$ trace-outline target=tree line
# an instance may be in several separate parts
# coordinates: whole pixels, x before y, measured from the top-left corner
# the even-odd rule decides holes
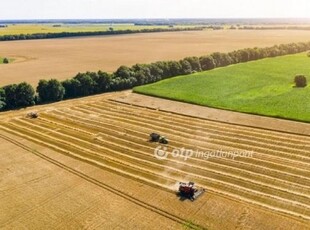
[[[78,32],[71,32],[49,33],[44,33],[26,34],[8,35],[4,35],[0,36],[0,41],[26,40],[43,39],[61,38],[68,37],[92,36],[105,35],[131,34],[136,33],[144,33],[165,32],[190,31],[197,31],[205,29],[205,27],[186,27],[182,28],[180,27],[178,28],[152,28],[148,29],[130,30],[131,29],[123,30],[115,30],[111,29],[107,31],[100,31]]]
[[[108,92],[130,89],[136,86],[152,83],[165,79],[181,75],[185,75],[189,74],[213,69],[219,67],[271,57],[298,53],[306,51],[310,49],[310,42],[305,43],[295,43],[276,45],[271,47],[261,48],[250,48],[242,49],[226,53],[216,52],[209,55],[198,57],[187,57],[178,61],[160,61],[149,64],[136,64],[131,67],[121,66],[113,73],[101,72],[103,71],[93,72],[79,73],[74,77],[61,82],[55,79],[47,80],[40,80],[35,91],[30,84],[25,82],[18,84],[12,84],[0,88],[0,110],[6,110],[23,107],[30,106],[37,104],[60,101],[65,99],[81,97]]]
[[[243,30],[310,30],[310,27],[308,26],[244,26],[242,27],[238,27],[238,29]],[[232,27],[231,28],[232,30]]]

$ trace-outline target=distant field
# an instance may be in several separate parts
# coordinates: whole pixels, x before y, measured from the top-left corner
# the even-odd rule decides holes
[[[164,28],[170,28],[166,25],[160,26],[161,25],[155,26],[136,26],[133,24],[8,24],[8,27],[0,28],[0,35],[11,35],[24,34],[47,33],[73,32],[87,32],[104,31],[108,31],[111,27],[115,30],[139,30],[143,29]],[[175,27],[179,28],[188,27],[193,27],[197,25],[190,25],[184,26],[180,25]]]
[[[101,70],[110,72],[114,71],[121,65],[132,65],[138,63],[150,63],[155,61],[170,60],[177,60],[189,56],[195,56],[203,55],[218,51],[222,52],[226,52],[242,48],[255,47],[264,47],[282,43],[310,41],[310,31],[273,30],[261,31],[221,30],[216,31],[206,30],[204,31],[197,31],[154,33],[110,36],[105,36],[43,40],[0,42],[0,56],[14,58],[14,63],[0,66],[0,86],[16,82],[27,81],[35,87],[40,79],[56,78],[61,80],[72,77],[78,72],[93,71]]]
[[[135,91],[141,93],[202,105],[219,108],[243,112],[310,122],[310,108],[309,103],[304,103],[310,101],[310,87],[302,88],[294,88],[293,79],[296,74],[304,74],[310,77],[310,58],[304,53],[274,58],[270,58],[257,61],[230,66],[187,76],[183,76],[166,80],[156,83],[135,88]]]

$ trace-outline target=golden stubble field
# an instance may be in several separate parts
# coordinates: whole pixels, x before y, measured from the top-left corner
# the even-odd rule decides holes
[[[195,229],[287,229],[307,229],[310,220],[309,175],[309,163],[310,137],[253,128],[202,119],[122,103],[113,100],[124,96],[123,92],[61,102],[51,105],[39,106],[25,110],[4,113],[1,117],[0,128],[0,152],[1,156],[0,205],[0,228],[9,229],[15,228],[48,229],[66,228],[77,229],[85,228],[156,229],[160,228],[183,229],[187,227]],[[211,158],[207,160],[195,157],[189,159],[175,158],[168,154],[167,160],[158,160],[154,155],[155,143],[147,142],[148,134],[155,131],[165,135],[171,139],[167,149],[179,148],[207,150],[250,150],[254,152],[253,158],[239,158],[234,160],[227,158]],[[191,180],[208,190],[194,202],[187,200],[181,202],[175,193],[177,182]],[[34,109],[40,113],[38,120],[25,118],[26,112]]]
[[[123,96],[123,93],[111,93],[25,109],[0,114],[0,219],[0,229],[58,229],[62,228],[81,229],[156,229],[160,228],[183,229],[288,229],[308,229],[310,217],[310,170],[310,137],[306,135],[296,135],[235,125],[144,108],[111,100]],[[100,70],[112,71],[122,64],[146,63],[158,60],[178,59],[186,56],[201,55],[216,51],[230,51],[235,49],[258,46],[270,46],[275,44],[310,40],[310,31],[214,31],[144,34],[103,37],[5,42],[0,42],[0,56],[14,57],[17,61],[9,65],[0,65],[1,85],[23,81],[27,81],[35,85],[40,78],[52,78],[64,79],[72,76],[79,71]],[[170,140],[169,149],[185,147],[190,149],[215,150],[253,150],[255,158],[233,159],[214,159],[206,160],[194,158],[187,161],[169,156],[164,162],[157,159],[152,155],[156,145],[147,141],[148,134],[154,131],[165,134]],[[191,179],[208,190],[195,202],[179,200],[175,193],[176,182]],[[39,111],[39,118],[33,121],[25,117],[26,113],[33,110]]]
[[[56,78],[61,80],[72,77],[79,72],[103,70],[109,72],[115,71],[121,65],[132,65],[138,63],[147,63],[164,60],[177,60],[187,56],[202,55],[217,51],[225,52],[237,49],[259,46],[257,47],[264,47],[282,43],[310,41],[310,31],[278,30],[255,31],[227,30],[214,31],[208,30],[206,31],[176,32],[123,35],[117,36],[95,37],[71,38],[63,39],[43,40],[0,42],[0,57],[8,57],[13,58],[17,61],[8,65],[0,65],[0,86],[12,83],[17,83],[25,80],[35,86],[39,79],[43,79]]]

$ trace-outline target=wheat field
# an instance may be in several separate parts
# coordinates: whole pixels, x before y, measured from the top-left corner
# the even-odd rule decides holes
[[[290,223],[296,229],[305,229],[310,220],[310,182],[309,178],[310,150],[310,137],[283,133],[229,124],[144,108],[132,105],[120,103],[101,96],[94,101],[81,104],[72,103],[66,107],[48,106],[42,110],[38,119],[30,119],[22,115],[7,116],[7,120],[0,123],[1,137],[12,141],[18,139],[36,144],[46,150],[31,149],[42,157],[46,157],[46,152],[52,151],[62,156],[75,159],[78,173],[85,168],[81,164],[91,165],[100,170],[102,176],[108,173],[121,178],[121,185],[115,188],[116,194],[123,196],[124,191],[118,194],[118,190],[128,188],[125,193],[137,198],[149,210],[150,203],[155,206],[157,215],[168,217],[178,224],[183,225],[194,219],[194,228],[202,229],[210,227],[209,212],[218,212],[224,208],[219,205],[213,207],[214,211],[208,211],[211,207],[207,201],[213,196],[218,197],[219,201],[224,197],[232,201],[225,201],[231,205],[240,219],[239,224],[231,220],[227,225],[217,222],[217,226],[227,229],[233,227],[253,227],[262,221],[264,214],[274,215],[275,225],[268,223],[269,227]],[[209,158],[208,160],[195,157],[185,160],[181,157],[177,158],[169,154],[167,159],[159,160],[154,155],[155,143],[148,142],[148,134],[155,131],[169,137],[168,151],[176,148],[197,149],[208,151],[220,150],[233,151],[253,151],[253,157],[232,159],[226,158]],[[195,202],[180,202],[175,195],[177,182],[184,181],[194,181],[200,186],[205,188],[207,192]],[[180,212],[185,206],[194,213],[198,212],[197,208],[204,210],[198,215],[188,215]],[[167,194],[167,201],[159,195],[152,196],[152,189]],[[130,188],[138,193],[147,188],[149,189],[145,194],[137,196],[134,192],[129,194]],[[139,182],[142,190],[130,187]],[[246,215],[238,209],[243,206],[247,208]],[[106,182],[110,186],[114,186],[120,182]],[[248,222],[258,214],[262,219],[256,217],[256,221]],[[242,220],[241,215],[245,215],[246,221]],[[10,226],[0,222],[0,226]],[[167,207],[173,201],[173,207]],[[233,214],[227,214],[228,219]],[[68,167],[65,163],[62,167]],[[234,204],[229,202],[241,202]]]
[[[299,42],[310,41],[310,31],[292,30],[267,30],[263,31],[229,30],[207,30],[203,31],[172,32],[110,36],[89,37],[43,40],[21,41],[0,42],[0,57],[7,57],[15,60],[10,65],[0,65],[0,86],[27,81],[35,87],[40,79],[45,79],[56,78],[62,80],[75,76],[78,72],[95,71],[101,70],[109,72],[114,72],[120,65],[132,65],[138,63],[149,63],[157,61],[170,60],[177,60],[189,56],[198,56],[208,54],[214,52],[226,52],[242,48],[255,47],[264,47],[282,43]]]

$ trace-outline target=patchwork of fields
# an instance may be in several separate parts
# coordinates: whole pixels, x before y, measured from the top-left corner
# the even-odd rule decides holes
[[[309,81],[310,72],[309,69],[310,59],[305,52],[298,54],[266,59],[245,63],[239,64],[204,72],[169,79],[155,83],[135,88],[135,91],[140,93],[211,107],[274,117],[310,122],[310,104],[305,102],[310,100],[310,87],[302,88],[294,88],[294,77],[299,74],[307,75]]]
[[[105,31],[109,31],[111,27],[114,30],[135,30],[152,29],[157,28],[168,29],[169,27],[168,25],[164,25],[148,26],[149,25],[141,26],[137,26],[133,24],[110,24],[104,23],[88,24],[81,23],[83,24],[69,24],[55,23],[53,24],[8,24],[7,27],[0,27],[0,36],[7,35],[31,34],[42,33],[50,33],[73,32],[90,32]],[[178,28],[185,28],[194,27],[199,25],[180,25],[174,27]]]
[[[164,191],[175,191],[175,185],[178,181],[191,180],[203,187],[209,192],[229,197],[275,213],[288,215],[303,222],[310,220],[310,173],[309,169],[310,161],[310,137],[287,134],[276,132],[227,124],[158,111],[124,104],[104,99],[92,103],[64,108],[52,108],[41,111],[38,119],[29,119],[22,116],[16,116],[0,123],[0,130],[48,148],[54,151],[101,168],[136,181],[153,186]],[[156,159],[154,155],[156,144],[148,142],[148,134],[155,131],[163,134],[171,139],[168,150],[176,148],[197,149],[204,151],[222,150],[227,151],[253,151],[253,157],[232,159],[226,158],[209,158],[208,160],[195,157],[185,160],[181,158],[175,158],[170,155],[164,160]],[[175,202],[180,202],[175,197]]]
[[[249,114],[232,115],[227,111],[212,109],[212,116],[205,110],[194,109],[198,107],[187,103],[186,107],[191,113],[182,112],[185,108],[175,102],[156,98],[156,103],[139,94],[126,101],[126,97],[133,93],[126,91],[69,100],[0,113],[0,211],[0,228],[39,229],[49,228],[94,229],[98,228],[141,229],[288,229],[302,230],[310,229],[310,138],[307,124],[288,121],[292,132],[284,126],[276,131],[260,116],[246,120]],[[282,43],[310,41],[310,31],[278,30],[243,31],[239,30],[171,32],[166,33],[24,41],[0,42],[0,56],[15,59],[12,63],[0,66],[0,86],[25,81],[35,86],[39,79],[55,78],[62,80],[74,76],[77,72],[96,71],[100,70],[112,72],[120,66],[166,60],[176,60],[189,56],[199,56],[215,52],[225,52],[248,47],[264,47]],[[140,93],[224,109],[309,121],[309,87],[302,89],[293,89],[293,79],[296,74],[310,75],[309,68],[310,59],[304,53],[235,65],[167,80],[137,88]],[[176,194],[179,181],[193,181],[207,191],[194,202],[180,199]],[[251,152],[250,157],[213,157],[205,158],[194,155],[186,159],[170,154],[175,149],[186,149],[205,153],[226,152]],[[154,153],[159,144],[148,142],[149,133],[160,133],[169,139],[167,159],[158,159]],[[39,117],[35,119],[26,118],[27,112],[38,112]],[[43,28],[37,27],[41,31],[64,29],[60,27]],[[248,122],[239,122],[239,118]]]

